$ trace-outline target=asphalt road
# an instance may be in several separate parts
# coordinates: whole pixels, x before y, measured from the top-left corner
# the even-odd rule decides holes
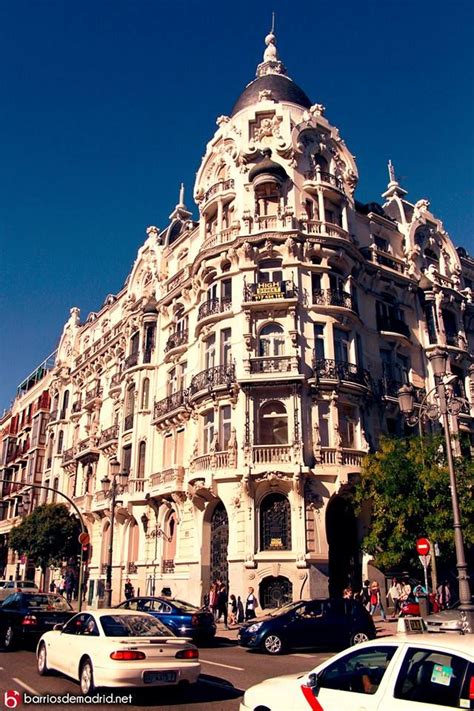
[[[284,674],[307,671],[328,657],[332,653],[296,653],[276,657],[241,649],[232,638],[219,637],[213,647],[200,647],[200,657],[202,672],[199,682],[192,687],[180,689],[148,689],[144,691],[132,691],[132,702],[124,704],[110,703],[94,704],[95,709],[152,709],[180,711],[236,711],[246,688],[267,678]],[[0,709],[7,708],[4,697],[5,691],[14,690],[32,695],[51,694],[63,694],[80,695],[78,684],[61,675],[42,677],[37,674],[35,654],[29,649],[0,654]],[[72,705],[55,703],[54,705],[36,704],[35,709],[70,709]],[[91,705],[75,704],[74,709],[90,709]],[[25,709],[26,704],[22,703],[17,706],[18,711]],[[128,694],[130,690],[120,690],[116,693]],[[104,690],[104,694],[110,694],[112,690]]]

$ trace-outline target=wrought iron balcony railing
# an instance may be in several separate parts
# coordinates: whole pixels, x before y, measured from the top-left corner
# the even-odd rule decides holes
[[[74,460],[75,452],[75,448],[73,447],[63,451],[62,458],[62,464],[63,466],[67,463]]]
[[[316,379],[336,380],[356,383],[371,389],[371,378],[369,372],[355,364],[344,361],[338,361],[331,359],[317,359],[314,363],[314,372]]]
[[[118,424],[115,424],[110,427],[102,431],[99,441],[99,445],[103,445],[114,440],[118,439],[118,433],[119,429]]]
[[[348,292],[335,289],[318,289],[313,291],[313,304],[322,305],[331,305],[346,308],[358,313],[357,305],[352,295]]]
[[[85,403],[87,403],[93,400],[102,396],[102,388],[98,385],[97,385],[85,392]]]
[[[256,302],[265,300],[286,299],[292,299],[297,297],[297,288],[292,280],[286,280],[282,281],[277,281],[248,284],[244,284],[244,302]]]
[[[235,381],[235,369],[233,365],[225,365],[215,366],[202,371],[192,378],[189,390],[190,396],[192,396],[199,392],[206,390],[212,391],[218,387],[225,386],[229,388]]]
[[[79,399],[75,401],[72,405],[72,413],[78,413],[81,411],[82,407],[82,401],[80,397]]]
[[[165,353],[173,349],[188,343],[189,334],[188,329],[185,329],[181,331],[177,331],[170,335],[166,344],[165,349]]]
[[[220,299],[216,298],[215,299],[211,299],[203,303],[199,306],[198,313],[198,321],[199,321],[209,316],[219,314],[229,310],[231,307],[231,298],[224,298]]]
[[[250,359],[250,373],[254,374],[259,373],[282,373],[291,372],[293,368],[293,360],[291,356],[274,356],[272,357],[259,357]]]
[[[343,181],[336,176],[326,171],[322,171],[315,169],[310,171],[306,171],[304,175],[305,179],[329,184],[341,191],[343,191]]]
[[[134,352],[125,358],[124,365],[124,369],[128,369],[137,365],[138,363],[138,356],[139,356],[138,352]]]
[[[171,412],[176,410],[185,405],[187,401],[187,390],[180,390],[169,395],[161,400],[154,403],[154,418],[156,419],[165,416]]]

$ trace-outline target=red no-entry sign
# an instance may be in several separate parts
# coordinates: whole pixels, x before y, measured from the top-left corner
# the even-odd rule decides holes
[[[421,538],[416,541],[416,549],[418,554],[424,556],[428,555],[430,551],[430,543],[428,539],[424,538]]]

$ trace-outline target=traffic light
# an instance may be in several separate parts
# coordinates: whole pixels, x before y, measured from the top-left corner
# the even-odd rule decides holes
[[[90,543],[85,545],[82,545],[82,561],[84,562],[88,562],[90,557],[91,549]]]

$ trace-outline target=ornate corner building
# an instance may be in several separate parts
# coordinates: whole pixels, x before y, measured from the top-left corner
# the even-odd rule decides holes
[[[472,438],[474,431],[474,260],[463,248],[456,249],[426,200],[410,203],[391,166],[383,203],[360,204],[355,198],[358,175],[355,159],[319,104],[314,104],[290,78],[278,57],[274,35],[270,33],[256,78],[241,93],[230,116],[220,116],[197,173],[194,195],[200,213],[197,222],[185,206],[183,190],[166,229],[150,228],[123,289],[81,323],[79,309],[72,308],[53,365],[25,383],[2,423],[1,484],[0,563],[6,574],[26,574],[26,561],[17,561],[8,549],[8,532],[18,520],[18,506],[27,485],[35,482],[66,493],[82,511],[90,534],[89,601],[101,594],[110,542],[111,505],[100,484],[115,457],[129,478],[114,511],[113,581],[114,601],[119,601],[126,576],[143,595],[169,587],[178,596],[200,604],[215,578],[227,581],[231,592],[242,595],[250,584],[258,591],[262,607],[272,607],[284,600],[339,592],[348,581],[359,584],[364,521],[355,517],[351,503],[351,486],[367,451],[376,449],[380,433],[404,433],[396,395],[402,384],[412,383],[420,400],[434,382],[427,357],[437,345],[449,351],[449,371],[458,376],[455,386],[465,405],[451,425]],[[29,507],[52,496],[39,489]]]

